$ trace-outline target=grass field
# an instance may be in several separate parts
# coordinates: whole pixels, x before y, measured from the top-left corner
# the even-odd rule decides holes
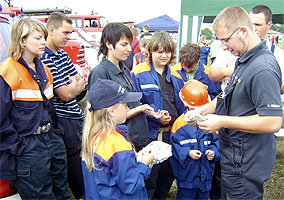
[[[283,200],[284,198],[284,137],[278,137],[276,138],[277,142],[277,155],[276,162],[275,164],[273,173],[270,179],[265,183],[264,188],[265,192],[264,193],[264,200]],[[177,189],[176,183],[175,181],[169,193],[167,200],[172,200],[176,199]]]

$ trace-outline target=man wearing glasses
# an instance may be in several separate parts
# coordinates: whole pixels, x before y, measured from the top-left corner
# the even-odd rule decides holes
[[[222,199],[263,199],[263,184],[271,175],[276,157],[276,141],[273,133],[277,132],[281,128],[282,120],[282,107],[280,95],[281,81],[282,80],[280,67],[272,53],[267,47],[264,41],[260,39],[254,30],[253,25],[247,12],[239,6],[232,6],[224,9],[215,19],[213,23],[213,29],[216,33],[216,37],[222,42],[223,49],[229,51],[233,54],[238,57],[235,68],[228,85],[225,89],[224,94],[219,96],[209,103],[201,107],[198,111],[201,115],[205,116],[206,120],[202,122],[197,122],[200,128],[208,132],[213,133],[219,130],[219,134],[221,161],[221,170],[222,174],[221,179]]]
[[[278,62],[282,71],[284,71],[284,53],[282,49],[278,46],[272,43],[268,39],[267,34],[270,29],[272,25],[272,12],[267,6],[263,5],[258,5],[251,9],[249,14],[253,24],[256,32],[260,38],[266,40],[266,44],[271,51],[272,51]],[[226,87],[229,81],[229,78],[232,74],[237,57],[236,57],[229,52],[223,50],[218,55],[215,60],[212,64],[210,68],[209,74],[209,78],[214,81],[221,82],[222,91]],[[284,94],[284,84],[283,79],[282,81],[281,94]],[[231,38],[229,37],[225,41]],[[232,36],[234,33],[232,31]],[[282,79],[284,78],[282,75]]]

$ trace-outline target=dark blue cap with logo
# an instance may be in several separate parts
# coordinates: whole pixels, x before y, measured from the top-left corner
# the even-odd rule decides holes
[[[125,103],[134,102],[140,100],[142,96],[142,92],[128,92],[121,86],[115,82],[111,80],[105,79],[98,79],[91,87],[89,91],[86,99],[90,102],[91,106],[88,111],[96,110],[109,107],[116,104],[117,103]]]

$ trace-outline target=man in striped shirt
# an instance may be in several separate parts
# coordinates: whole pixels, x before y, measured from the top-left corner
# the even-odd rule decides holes
[[[83,91],[85,86],[83,80],[76,70],[71,60],[65,51],[61,49],[66,45],[72,31],[72,20],[62,13],[55,12],[50,15],[47,24],[48,34],[47,43],[45,48],[45,52],[42,56],[42,60],[45,65],[50,68],[52,74],[54,79],[54,97],[52,100],[58,117],[59,125],[61,128],[63,133],[63,137],[67,152],[67,165],[68,163],[67,175],[68,183],[76,199],[83,198],[84,188],[81,170],[81,161],[80,157],[81,145],[81,138],[83,122],[83,112],[79,107],[75,97]]]

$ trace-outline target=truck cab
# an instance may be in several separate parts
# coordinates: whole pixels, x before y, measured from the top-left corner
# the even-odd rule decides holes
[[[68,14],[66,15],[71,18],[73,22],[73,28],[80,28],[84,30],[94,37],[95,40],[98,41],[100,40],[102,31],[104,27],[107,23],[106,18],[102,16],[90,15],[69,14]]]

